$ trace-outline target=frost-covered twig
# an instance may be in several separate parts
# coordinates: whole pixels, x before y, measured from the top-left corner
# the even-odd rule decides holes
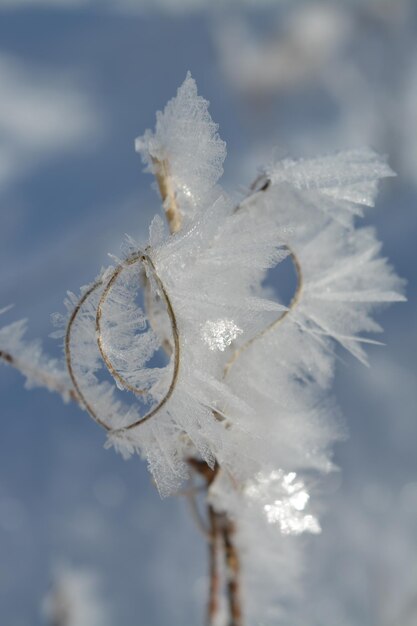
[[[146,272],[152,274],[152,278],[156,283],[164,301],[169,318],[173,342],[173,353],[172,358],[173,362],[172,379],[166,392],[157,405],[143,417],[129,425],[127,429],[135,428],[144,423],[158,413],[171,396],[175,388],[178,376],[180,361],[180,342],[178,325],[173,307],[168,293],[164,285],[157,274],[153,261],[146,253],[140,252],[129,257],[124,263],[119,265],[112,273],[101,295],[96,314],[96,322],[97,342],[99,350],[104,362],[112,376],[122,385],[122,387],[139,395],[146,393],[146,390],[133,386],[122,376],[118,373],[106,351],[104,344],[101,323],[103,312],[103,306],[118,278],[125,268],[141,262],[144,267]]]
[[[218,512],[209,502],[206,506],[207,512],[207,523],[208,531],[206,535],[208,544],[209,566],[209,586],[207,616],[207,626],[212,626],[215,622],[219,609],[219,599],[221,588],[219,555],[223,553],[226,569],[226,578],[225,583],[227,592],[229,615],[229,626],[238,626],[239,622],[235,621],[236,615],[242,615],[238,593],[238,586],[239,572],[237,555],[231,539],[233,525],[226,515]],[[203,478],[205,487],[205,497],[207,500],[207,493],[216,477],[219,470],[217,465],[212,469],[205,463],[196,458],[190,458],[188,462],[190,466],[197,474]]]
[[[301,569],[301,548],[297,535],[321,532],[312,491],[312,476],[333,470],[331,447],[343,434],[336,404],[329,394],[334,374],[337,343],[367,364],[364,344],[377,343],[366,334],[382,330],[372,317],[377,307],[403,299],[401,282],[381,254],[373,229],[355,227],[363,206],[373,205],[378,179],[393,174],[384,160],[369,149],[353,150],[315,159],[277,161],[268,165],[238,207],[218,185],[226,149],[190,74],[157,119],[155,132],[147,131],[135,144],[149,170],[156,176],[170,232],[158,216],[151,223],[148,244],[141,245],[129,238],[123,256],[77,295],[67,294],[67,317],[56,316],[65,340],[66,370],[41,356],[36,344],[23,344],[21,324],[0,332],[0,347],[3,360],[17,366],[35,382],[60,390],[48,377],[36,376],[37,368],[64,382],[68,397],[76,399],[107,432],[106,447],[113,447],[127,457],[136,452],[146,459],[161,495],[173,494],[194,471],[203,479],[207,519],[201,525],[208,540],[210,581],[208,615],[210,625],[217,621],[224,602],[230,626],[254,623],[277,624],[284,620],[284,608],[295,596]],[[289,255],[297,275],[297,288],[289,306],[283,305],[264,285],[267,272]],[[144,311],[136,302],[141,288],[145,290]],[[157,358],[164,347],[168,363],[162,367]],[[117,395],[117,390],[133,392],[129,402]]]
[[[73,388],[66,372],[57,360],[48,358],[44,355],[39,341],[35,340],[28,342],[24,338],[27,328],[27,320],[21,320],[0,328],[0,361],[18,370],[26,379],[26,388],[43,387],[62,396],[65,401],[72,400],[79,403],[79,398]],[[5,308],[0,313],[5,312]]]

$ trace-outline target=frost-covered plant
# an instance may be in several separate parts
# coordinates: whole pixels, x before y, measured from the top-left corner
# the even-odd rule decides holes
[[[334,399],[329,394],[335,367],[335,347],[337,343],[366,364],[365,343],[377,343],[361,334],[381,330],[370,314],[381,305],[402,299],[402,284],[381,254],[372,228],[356,228],[363,207],[373,205],[378,179],[393,175],[385,161],[367,148],[310,160],[284,160],[268,164],[238,205],[218,186],[226,149],[190,74],[175,96],[157,116],[156,128],[136,140],[136,148],[158,184],[169,229],[158,215],[152,221],[148,243],[142,246],[129,237],[123,255],[77,295],[69,293],[66,302],[67,316],[55,315],[56,335],[64,338],[65,364],[45,359],[38,343],[24,343],[25,322],[17,322],[0,330],[0,357],[23,372],[29,385],[43,385],[79,403],[107,433],[107,443],[127,457],[136,452],[146,459],[161,496],[175,493],[186,478],[192,481],[186,489],[210,546],[210,588],[208,623],[235,626],[245,623],[277,624],[298,586],[294,583],[301,571],[302,553],[299,534],[321,532],[315,503],[308,502],[319,473],[332,471],[331,446],[343,433]],[[298,276],[293,299],[287,307],[265,286],[267,272],[289,256]],[[204,486],[206,516],[203,520],[195,497]]]
[[[54,573],[52,585],[42,602],[42,612],[49,626],[105,626],[109,623],[108,616],[108,611],[100,597],[99,590],[99,579],[95,573],[85,569],[75,568],[62,564]]]

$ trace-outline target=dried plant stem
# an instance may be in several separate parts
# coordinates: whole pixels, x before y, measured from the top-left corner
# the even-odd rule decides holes
[[[219,562],[218,558],[220,546],[220,536],[219,515],[211,504],[207,504],[207,524],[203,524],[207,529],[206,537],[208,542],[209,572],[209,585],[207,611],[207,626],[212,626],[219,608],[220,579],[219,572]],[[219,467],[217,463],[211,469],[203,460],[192,457],[188,459],[188,464],[195,473],[203,478],[205,485],[205,490],[206,497],[209,488],[219,471]]]
[[[233,540],[235,532],[235,525],[226,514],[217,512],[212,505],[207,504],[207,513],[209,532],[207,537],[208,541],[209,563],[209,586],[207,616],[207,626],[213,626],[219,607],[220,581],[219,568],[219,553],[222,552],[224,557],[226,574],[224,582],[227,600],[229,617],[228,626],[243,626],[243,615],[240,588],[241,567],[238,552]],[[188,458],[188,465],[205,480],[207,492],[220,469],[217,462],[212,470],[204,461],[194,458]]]
[[[99,300],[96,316],[96,328],[98,348],[105,364],[111,375],[126,389],[138,395],[143,395],[147,391],[132,385],[123,377],[118,372],[113,365],[105,350],[101,326],[103,314],[103,306],[108,298],[118,279],[125,269],[139,263],[145,268],[152,271],[154,278],[163,296],[169,316],[171,324],[171,328],[174,340],[174,376],[176,379],[179,365],[179,344],[178,329],[175,316],[172,305],[163,284],[157,275],[154,265],[149,256],[141,252],[136,253],[131,256],[115,268],[108,281]]]
[[[227,588],[227,597],[229,609],[229,622],[228,626],[242,626],[243,622],[243,618],[240,595],[240,561],[238,551],[233,541],[233,536],[235,532],[235,524],[226,516],[222,516],[221,534],[223,542],[226,568]]]
[[[299,260],[295,252],[291,249],[289,245],[285,245],[290,257],[296,273],[297,283],[295,291],[288,308],[275,320],[267,326],[260,332],[234,351],[224,368],[223,377],[226,378],[234,364],[243,353],[256,341],[281,324],[284,320],[298,304],[302,296],[303,280],[302,268]],[[250,187],[252,194],[247,197],[250,198],[253,193],[263,193],[267,191],[270,185],[270,181],[261,174]],[[235,212],[240,211],[243,205],[239,205],[235,208]],[[261,182],[262,184],[256,191],[256,188]]]
[[[289,255],[293,263],[297,277],[297,286],[292,299],[287,310],[284,311],[282,315],[267,326],[260,332],[234,351],[224,368],[223,378],[226,378],[234,364],[238,359],[252,344],[282,323],[284,320],[296,306],[300,300],[301,296],[303,283],[301,266],[297,257],[293,251],[287,246],[289,251]]]
[[[181,229],[182,223],[182,216],[178,204],[169,169],[169,164],[167,160],[162,160],[152,157],[152,161],[154,168],[154,172],[162,200],[165,211],[166,218],[172,235]],[[145,283],[144,287],[145,291],[145,301],[146,311],[152,328],[158,333],[158,329],[153,311],[153,307],[149,284],[146,274],[144,278]],[[170,357],[174,349],[169,339],[165,338],[162,343],[162,347]]]
[[[224,551],[227,582],[227,595],[229,610],[229,626],[242,626],[243,622],[240,583],[240,572],[241,568],[238,550],[233,539],[236,531],[235,524],[224,514],[218,520]],[[287,245],[287,249],[295,270],[297,278],[297,286],[287,310],[258,334],[252,338],[234,352],[224,368],[224,378],[226,378],[237,359],[256,341],[281,324],[284,320],[297,305],[301,299],[303,284],[303,276],[300,262],[294,251]],[[270,180],[261,176],[251,185],[251,191],[255,193],[264,193],[270,186]],[[241,206],[237,206],[236,211],[240,210]]]
[[[230,616],[229,626],[242,626],[242,612],[240,604],[239,587],[240,564],[237,552],[232,540],[235,525],[223,514],[218,514],[211,505],[207,505],[208,530],[199,512],[194,491],[188,497],[193,514],[198,526],[207,537],[209,553],[209,594],[207,612],[207,625],[211,626],[214,622],[219,606],[219,600],[220,584],[218,559],[220,546],[223,546],[227,575],[227,593]],[[181,230],[182,218],[169,170],[169,164],[167,160],[159,160],[153,157],[154,172],[162,199],[171,234]],[[189,466],[205,480],[207,492],[219,469],[217,462],[213,470],[203,461],[191,457],[188,461]],[[101,298],[97,318],[97,331],[100,339],[100,328],[101,306],[110,288],[110,283],[118,277],[114,274]],[[151,301],[147,292],[146,304],[148,313],[151,313]],[[100,351],[108,368],[109,364],[103,353],[102,344],[99,339]],[[174,358],[179,358],[179,346],[174,345]],[[172,309],[168,312],[172,323],[173,313]],[[170,346],[166,346],[166,352],[170,353]],[[166,303],[170,307],[169,299],[165,297]],[[148,285],[146,280],[145,286],[147,290]]]
[[[98,348],[103,359],[111,375],[116,379],[127,389],[140,396],[145,391],[129,384],[116,370],[113,365],[104,348],[101,329],[102,311],[103,306],[111,291],[114,286],[117,279],[124,269],[137,263],[141,263],[151,271],[154,279],[162,295],[165,302],[171,325],[174,347],[174,359],[172,379],[169,387],[166,393],[156,406],[147,413],[144,417],[125,427],[125,430],[129,430],[141,425],[156,415],[169,399],[174,391],[178,379],[180,363],[180,346],[179,331],[172,303],[166,290],[156,271],[153,261],[148,255],[142,252],[138,252],[127,259],[114,270],[102,294],[97,308],[96,319],[96,328]]]
[[[133,388],[120,376],[113,366],[104,349],[103,344],[100,325],[102,313],[102,306],[117,278],[125,267],[140,262],[149,268],[164,298],[171,323],[171,327],[174,341],[174,365],[171,383],[165,395],[156,406],[140,419],[127,426],[122,430],[130,430],[143,424],[156,415],[173,393],[178,378],[180,359],[180,353],[179,334],[173,307],[164,286],[158,276],[153,263],[149,256],[141,251],[130,257],[122,264],[116,268],[107,283],[100,300],[96,315],[96,327],[98,347],[102,357],[110,373],[116,378],[127,388],[137,394],[142,394],[143,390]],[[86,399],[80,387],[73,367],[71,343],[72,330],[82,307],[88,299],[98,288],[103,286],[103,280],[99,280],[90,287],[83,295],[72,312],[68,322],[65,339],[65,351],[67,368],[78,397],[93,419],[108,432],[112,428],[98,416],[94,408]]]
[[[23,373],[26,373],[33,377],[39,384],[68,398],[76,402],[79,402],[79,398],[75,390],[66,386],[59,380],[52,375],[39,369],[34,368],[26,364],[21,360],[17,358],[5,351],[0,350],[0,360],[4,361],[7,364]]]
[[[152,294],[151,285],[145,273],[142,278],[143,278],[144,292],[144,301],[146,314],[149,320],[150,325],[152,329],[153,329],[157,336],[161,336],[161,330],[158,325],[157,318],[155,313],[154,294]],[[172,355],[174,348],[171,341],[166,337],[162,339],[162,347],[168,357]]]
[[[159,160],[155,158],[151,158],[154,166],[154,172],[165,210],[166,216],[171,233],[176,233],[181,229],[182,221],[182,216],[177,202],[175,190],[172,183],[172,179],[169,170],[169,164],[167,160]]]
[[[179,495],[185,495],[190,506],[191,513],[194,520],[198,529],[200,530],[202,534],[207,540],[211,540],[211,528],[207,524],[200,512],[197,502],[196,493],[196,489],[192,489],[186,492]],[[203,491],[206,491],[205,487]]]
[[[208,543],[209,559],[209,593],[207,611],[207,625],[212,626],[219,609],[219,601],[220,583],[218,558],[219,548],[219,537],[218,516],[214,509],[211,505],[207,505],[207,512],[210,528],[210,534]]]
[[[103,281],[99,280],[90,287],[83,295],[80,299],[72,312],[68,322],[64,344],[67,369],[73,385],[79,398],[81,403],[86,409],[95,422],[108,431],[112,429],[99,417],[94,409],[86,399],[81,389],[74,371],[72,360],[71,342],[71,338],[73,326],[80,312],[83,305],[88,299],[98,288],[102,286]]]

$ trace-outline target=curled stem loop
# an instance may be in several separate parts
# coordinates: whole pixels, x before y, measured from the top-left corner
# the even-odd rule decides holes
[[[231,369],[240,356],[255,342],[282,323],[284,320],[298,304],[301,298],[303,285],[303,278],[301,264],[296,254],[289,245],[285,245],[290,257],[296,273],[297,283],[296,288],[288,308],[275,320],[250,339],[244,344],[235,350],[224,367],[223,378],[227,378]],[[257,193],[264,193],[270,186],[270,180],[261,175],[254,182],[250,187],[252,194]],[[242,205],[238,205],[235,210],[236,213],[241,209]]]
[[[116,267],[107,281],[100,298],[96,313],[95,325],[98,348],[101,356],[110,374],[124,387],[137,395],[145,394],[144,390],[133,386],[118,373],[107,354],[103,344],[101,324],[103,314],[102,310],[104,304],[116,282],[123,270],[139,262],[151,272],[165,302],[171,325],[174,346],[173,355],[173,372],[170,385],[165,395],[149,412],[139,419],[125,427],[121,430],[130,430],[145,423],[157,414],[170,398],[175,388],[178,379],[180,360],[180,346],[178,326],[171,301],[164,286],[157,273],[153,262],[149,255],[143,252],[137,252],[128,257],[125,261]],[[71,336],[73,328],[82,307],[88,299],[96,290],[104,285],[104,281],[100,280],[95,283],[84,293],[71,314],[67,327],[65,339],[65,349],[67,368],[74,387],[81,401],[93,419],[107,431],[112,430],[111,426],[105,423],[97,414],[94,408],[85,397],[81,389],[73,367],[71,347]]]

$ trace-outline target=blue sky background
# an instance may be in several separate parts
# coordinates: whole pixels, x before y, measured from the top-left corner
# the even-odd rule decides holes
[[[340,47],[332,48],[320,67],[294,86],[277,79],[268,88],[252,93],[249,80],[243,86],[234,80],[249,34],[225,53],[224,40],[233,41],[235,25],[244,25],[261,52],[264,41],[287,42],[290,18],[303,10],[306,2],[278,2],[261,11],[233,8],[175,12],[156,6],[143,13],[101,10],[99,3],[68,2],[62,10],[40,2],[0,2],[0,307],[15,303],[3,321],[29,317],[31,337],[42,336],[50,353],[59,350],[51,333],[50,313],[61,310],[67,288],[74,291],[93,278],[111,251],[117,253],[126,232],[141,240],[160,203],[133,147],[135,137],[154,124],[155,113],[173,96],[190,68],[228,147],[224,184],[229,191],[241,190],[256,174],[256,166],[267,160],[273,145],[285,156],[369,144],[387,154],[399,177],[384,182],[376,209],[370,211],[366,221],[374,224],[398,273],[407,279],[409,303],[396,305],[380,315],[387,347],[371,347],[369,371],[345,356],[339,367],[335,388],[351,437],[335,451],[342,472],[323,485],[329,510],[323,520],[323,534],[308,542],[309,564],[299,622],[307,626],[362,626],[366,624],[411,626],[417,614],[415,590],[417,505],[416,396],[417,77],[416,12],[412,2],[341,3],[341,16],[349,26]],[[103,448],[104,434],[79,409],[42,390],[25,391],[19,373],[1,367],[0,510],[0,623],[9,626],[43,625],[40,607],[56,564],[62,561],[97,571],[110,624],[151,626],[201,623],[205,594],[205,547],[181,498],[160,501],[143,463],[136,459],[127,462]]]

